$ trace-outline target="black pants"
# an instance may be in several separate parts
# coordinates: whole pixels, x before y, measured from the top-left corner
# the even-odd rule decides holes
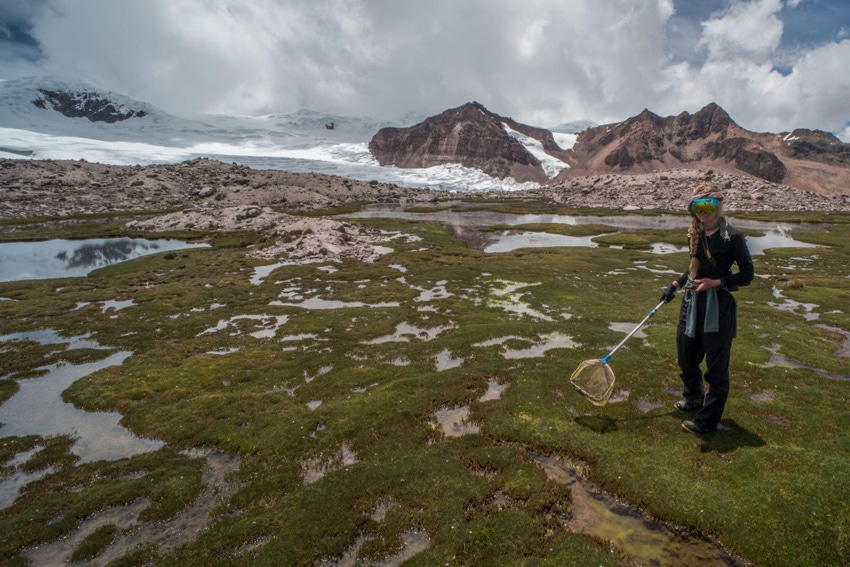
[[[688,294],[682,304],[677,329],[677,345],[678,363],[681,371],[680,376],[683,383],[683,396],[686,400],[704,402],[703,406],[694,419],[698,426],[711,430],[716,429],[724,411],[730,388],[729,367],[732,343],[736,333],[736,303],[732,294],[725,290],[718,289],[717,293],[719,317],[717,332],[703,332],[705,317],[706,293]],[[685,334],[688,300],[697,302],[696,332],[694,337],[689,337]],[[700,365],[704,359],[706,366],[705,373],[701,371]],[[704,382],[708,384],[708,392],[704,391]]]

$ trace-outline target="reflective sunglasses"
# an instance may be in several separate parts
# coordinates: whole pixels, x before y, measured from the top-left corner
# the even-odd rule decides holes
[[[704,213],[714,213],[719,207],[719,200],[715,198],[699,198],[692,201],[690,205],[690,211],[695,214]]]

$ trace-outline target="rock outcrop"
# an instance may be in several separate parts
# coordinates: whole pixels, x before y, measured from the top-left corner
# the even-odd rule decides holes
[[[529,181],[541,183],[549,182],[549,177],[543,165],[510,130],[523,136],[535,140],[546,154],[562,161],[566,159],[568,153],[559,147],[548,130],[521,124],[509,118],[498,116],[475,101],[444,112],[408,128],[383,128],[376,133],[369,143],[369,150],[381,165],[392,165],[404,168],[424,168],[453,163],[479,169],[490,176],[502,179],[510,177],[521,183]]]
[[[146,110],[125,109],[122,105],[112,101],[95,92],[85,91],[59,91],[44,89],[39,89],[40,97],[32,101],[33,105],[45,110],[49,107],[67,117],[72,118],[86,118],[93,122],[115,123],[133,118],[142,118],[148,115]]]

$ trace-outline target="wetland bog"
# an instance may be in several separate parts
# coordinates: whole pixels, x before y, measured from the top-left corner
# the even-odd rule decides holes
[[[259,237],[219,235],[205,248],[151,254],[95,270],[84,277],[1,282],[0,401],[6,403],[62,368],[87,370],[57,394],[77,412],[120,416],[120,427],[150,444],[116,458],[83,458],[74,431],[0,430],[0,481],[17,478],[16,491],[0,512],[0,563],[20,566],[48,557],[102,564],[209,565],[632,565],[688,565],[688,541],[670,553],[668,539],[653,545],[660,526],[693,543],[717,565],[838,565],[850,563],[850,434],[850,382],[827,378],[850,374],[846,355],[850,218],[834,216],[812,227],[794,227],[794,241],[754,255],[757,279],[737,293],[739,324],[732,362],[732,391],[720,434],[696,438],[679,427],[674,305],[660,310],[639,337],[624,345],[610,363],[617,376],[613,403],[598,409],[572,391],[568,375],[584,360],[604,355],[656,302],[662,290],[687,264],[680,227],[655,225],[611,230],[612,219],[582,218],[573,235],[593,244],[477,250],[439,218],[357,218],[356,223],[395,237],[382,244],[390,250],[367,261],[345,258],[308,263],[278,262],[249,254],[264,244]],[[619,528],[588,529],[582,510],[630,505],[641,512]],[[531,232],[566,224],[537,216],[517,223]],[[621,531],[649,523],[655,527],[633,544]],[[505,218],[465,223],[499,231]],[[188,537],[177,537],[186,516],[198,517]],[[756,239],[776,221],[749,227]]]

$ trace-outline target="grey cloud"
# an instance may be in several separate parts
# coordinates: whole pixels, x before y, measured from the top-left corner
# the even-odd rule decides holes
[[[294,111],[299,108],[385,118],[412,112],[426,116],[474,100],[504,115],[542,127],[585,118],[601,123],[621,120],[646,108],[663,115],[695,110],[715,100],[745,127],[766,130],[778,124],[841,130],[850,119],[850,109],[840,93],[850,72],[847,57],[832,63],[826,60],[831,45],[844,54],[843,44],[832,43],[793,52],[776,53],[776,31],[781,28],[781,0],[707,0],[702,12],[694,12],[692,3],[668,0],[527,0],[435,0],[428,2],[399,2],[395,0],[84,0],[40,0],[39,11],[24,13],[43,56],[40,70],[47,74],[81,79],[144,100],[178,114],[213,112],[251,114]],[[759,24],[746,19],[756,9],[775,16]],[[770,41],[750,44],[748,37],[761,34]],[[785,77],[772,70],[772,64],[785,68]]]

